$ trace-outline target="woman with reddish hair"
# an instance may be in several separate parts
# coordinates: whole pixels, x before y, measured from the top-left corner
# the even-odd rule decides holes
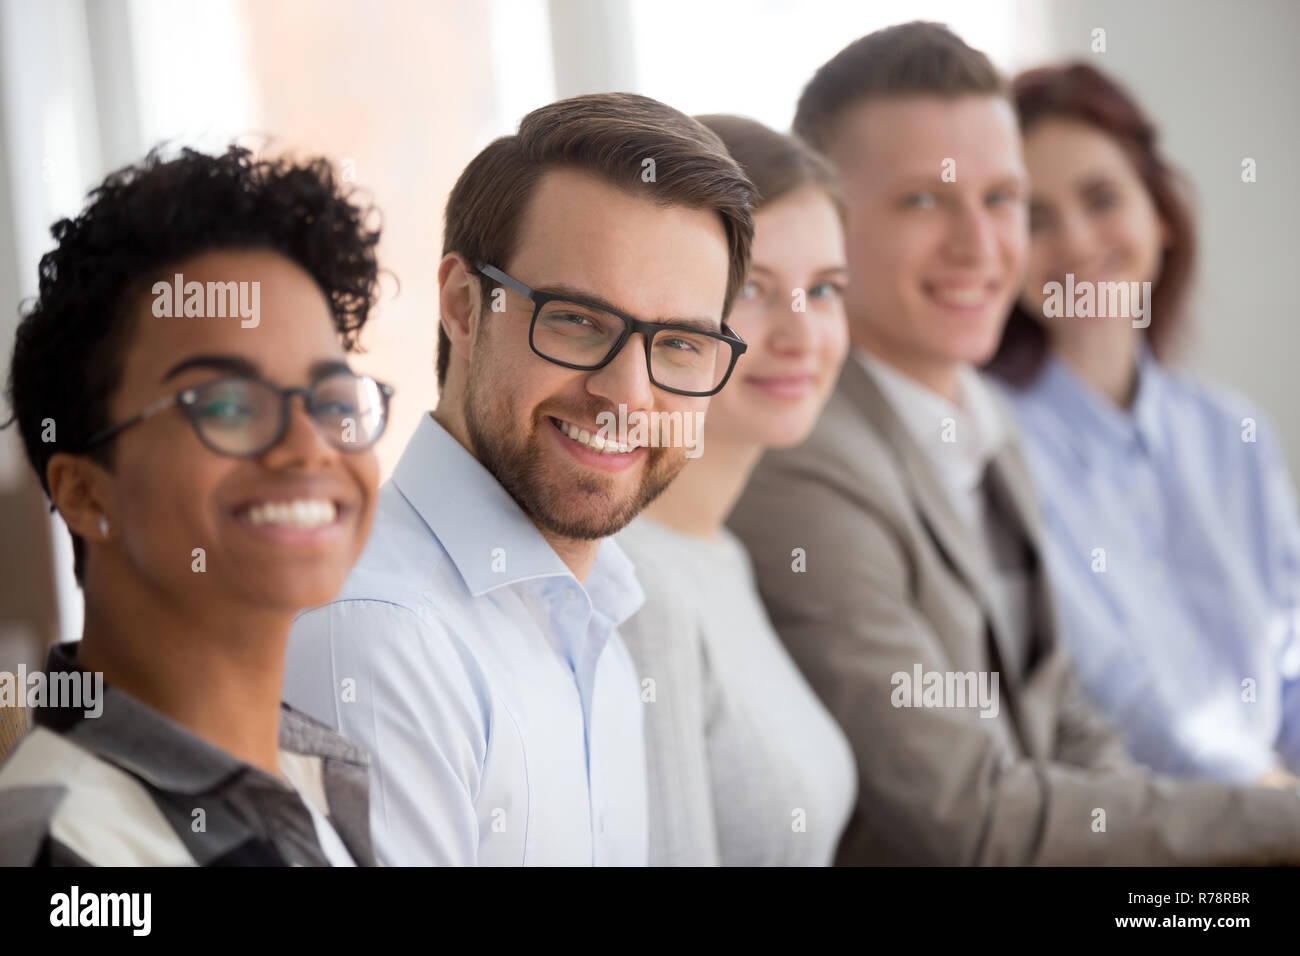
[[[1123,730],[1133,756],[1166,773],[1286,786],[1300,785],[1293,774],[1300,766],[1300,524],[1281,449],[1262,414],[1242,399],[1192,380],[1168,367],[1183,325],[1195,245],[1194,223],[1174,172],[1159,154],[1155,127],[1125,90],[1089,65],[1028,70],[1013,83],[1031,182],[1031,245],[1025,285],[991,366],[1016,407],[1043,502],[1048,540],[1047,557],[1069,644],[1086,687]]]

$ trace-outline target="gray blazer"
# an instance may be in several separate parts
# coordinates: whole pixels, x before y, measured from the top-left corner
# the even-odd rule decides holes
[[[995,574],[973,533],[960,520],[930,462],[862,365],[850,359],[813,434],[800,448],[766,454],[729,522],[751,551],[762,596],[781,638],[852,742],[859,770],[859,798],[837,853],[840,864],[1151,864],[1300,863],[1300,796],[1288,792],[1159,777],[1129,760],[1117,735],[1081,690],[1061,641],[1047,581],[1034,556],[1034,648],[1028,657],[1014,653],[991,610]],[[914,674],[918,663],[924,672],[998,672],[1000,705],[994,718],[972,708],[896,706],[894,674]],[[1018,440],[1012,438],[990,464],[989,480],[1034,551],[1041,539],[1035,495]],[[1009,433],[1016,434],[1010,410],[998,399]]]

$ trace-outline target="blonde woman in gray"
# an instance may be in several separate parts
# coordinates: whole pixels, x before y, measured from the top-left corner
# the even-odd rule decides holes
[[[648,600],[622,630],[642,681],[648,761],[651,865],[829,865],[854,801],[857,775],[847,740],[793,663],[768,619],[755,584],[747,552],[723,524],[765,449],[797,446],[810,432],[838,377],[849,343],[842,293],[846,278],[843,206],[833,174],[824,160],[799,141],[740,116],[697,117],[720,136],[759,191],[752,270],[728,322],[749,345],[727,387],[711,399],[701,452],[616,540],[634,562]]]

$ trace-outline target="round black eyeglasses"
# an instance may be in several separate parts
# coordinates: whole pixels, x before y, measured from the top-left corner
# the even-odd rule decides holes
[[[336,449],[348,453],[359,453],[372,447],[386,429],[390,399],[395,389],[368,376],[344,371],[325,376],[309,386],[283,388],[262,380],[241,376],[227,377],[187,389],[154,403],[134,416],[91,437],[82,450],[88,450],[155,415],[178,405],[185,413],[202,444],[220,455],[242,458],[257,458],[276,446],[287,432],[291,413],[290,403],[293,396],[302,395],[308,412],[323,437]]]

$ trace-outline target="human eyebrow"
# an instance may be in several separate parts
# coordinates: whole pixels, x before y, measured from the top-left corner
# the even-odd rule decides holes
[[[255,363],[241,356],[213,354],[202,354],[185,359],[175,365],[162,377],[161,382],[169,381],[184,372],[194,369],[204,369],[228,372],[245,377],[254,378],[259,377],[259,368]]]
[[[352,374],[353,370],[347,363],[339,360],[321,360],[312,364],[309,370],[309,381],[313,383],[335,374],[344,373]]]
[[[721,333],[721,322],[712,319],[689,318],[675,319],[662,322],[655,322],[651,324],[675,328],[683,328],[712,333]]]
[[[1116,190],[1116,184],[1112,178],[1104,174],[1093,174],[1080,178],[1075,187],[1078,194],[1086,195]]]
[[[636,318],[598,295],[583,289],[562,284],[537,289],[537,291],[568,301],[602,309],[619,315]],[[721,332],[721,321],[716,319],[689,317],[664,320],[646,320],[649,324],[680,327],[712,332]]]
[[[891,188],[895,191],[906,191],[912,189],[928,189],[945,183],[938,171],[932,174],[914,173],[907,174],[896,179]]]
[[[1015,175],[1000,177],[989,184],[989,191],[998,190],[1007,191],[1019,196],[1025,192],[1027,184],[1025,178]]]
[[[556,284],[540,287],[535,291],[551,296],[581,304],[595,307],[622,315],[624,312],[612,303],[597,294],[578,287],[565,284]]]

